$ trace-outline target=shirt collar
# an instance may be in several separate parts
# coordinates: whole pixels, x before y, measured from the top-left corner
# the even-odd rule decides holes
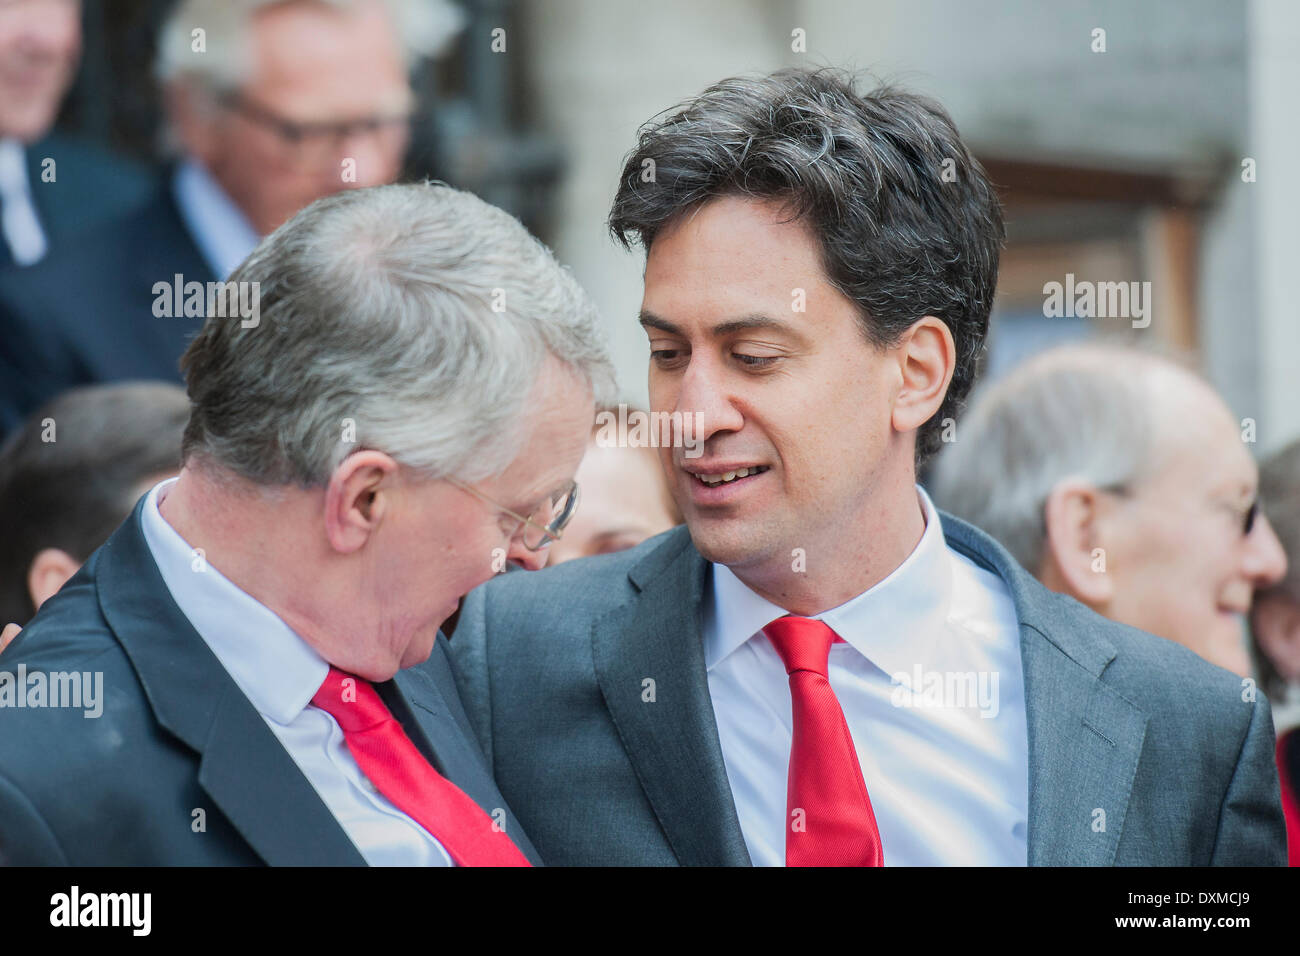
[[[909,671],[918,660],[923,660],[947,620],[952,598],[952,567],[938,512],[923,488],[916,486],[925,519],[925,529],[916,547],[896,569],[873,587],[837,607],[813,616],[826,622],[840,637],[889,675]],[[707,608],[705,626],[705,665],[710,669],[754,637],[772,620],[790,613],[751,591],[726,565],[712,564],[712,599]]]
[[[175,602],[260,714],[281,725],[289,725],[316,695],[328,672],[329,664],[271,610],[253,598],[207,563],[161,515],[158,505],[176,479],[172,477],[152,487],[142,512],[143,531],[150,551]]]
[[[173,191],[181,216],[205,261],[219,280],[225,280],[256,246],[261,238],[241,210],[225,192],[204,166],[192,159],[187,159],[177,167],[173,180]]]

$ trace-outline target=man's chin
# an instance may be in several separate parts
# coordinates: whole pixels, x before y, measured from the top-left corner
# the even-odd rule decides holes
[[[434,646],[441,622],[437,622],[422,630],[410,643],[407,647],[399,665],[399,669],[406,669],[424,663],[430,656]]]
[[[708,561],[730,567],[742,567],[762,561],[770,556],[771,549],[753,527],[744,522],[736,521],[721,522],[698,522],[689,525],[692,541],[697,551]]]

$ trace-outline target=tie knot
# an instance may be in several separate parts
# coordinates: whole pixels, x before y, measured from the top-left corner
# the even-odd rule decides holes
[[[366,680],[331,666],[323,683],[312,699],[312,704],[332,715],[346,734],[371,729],[391,718],[391,714],[371,684]]]
[[[793,675],[797,671],[808,671],[827,677],[829,650],[836,637],[835,632],[821,620],[792,616],[785,616],[775,620],[766,626],[763,631],[781,658],[789,674]]]

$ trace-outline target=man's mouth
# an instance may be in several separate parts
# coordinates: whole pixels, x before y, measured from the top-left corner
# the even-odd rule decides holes
[[[759,474],[769,470],[769,466],[757,465],[714,474],[693,474],[694,478],[707,487],[717,487],[747,477]]]

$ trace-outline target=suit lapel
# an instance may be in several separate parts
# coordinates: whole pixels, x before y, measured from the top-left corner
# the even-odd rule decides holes
[[[366,865],[365,861],[311,785],[253,707],[231,680],[215,711],[206,744],[203,748],[198,781],[243,837],[268,864],[277,866]]]
[[[1117,654],[1116,648],[1091,626],[1093,614],[1075,602],[1047,590],[1013,560],[995,541],[974,527],[941,512],[941,520],[949,544],[998,575],[1009,587],[1019,622],[1028,737],[1028,861],[1030,865],[1111,865],[1114,861],[1145,736],[1147,714],[1101,681],[1102,673]]]
[[[676,856],[682,865],[750,865],[728,781],[707,681],[699,616],[707,563],[698,555],[685,531],[679,531],[628,573],[638,595],[627,605],[595,621],[592,632],[595,673],[606,704],[643,789]]]
[[[1033,627],[1022,625],[1021,638],[1029,748],[1029,793],[1028,860],[1030,865],[1113,866],[1145,734],[1147,716],[1097,679],[1096,675],[1073,664],[1048,638]]]
[[[506,804],[466,723],[457,721],[458,700],[449,700],[443,689],[426,671],[433,670],[448,674],[443,638],[440,634],[427,667],[401,670],[393,680],[377,686],[378,692],[417,748],[442,775],[457,786],[495,820],[501,822],[511,839],[535,866],[543,862]]]
[[[282,745],[172,600],[144,541],[140,523],[143,497],[134,512],[97,554],[97,576],[104,582],[98,592],[102,612],[134,667],[159,724],[199,754],[199,783],[258,855],[271,865],[365,865],[362,857]]]

